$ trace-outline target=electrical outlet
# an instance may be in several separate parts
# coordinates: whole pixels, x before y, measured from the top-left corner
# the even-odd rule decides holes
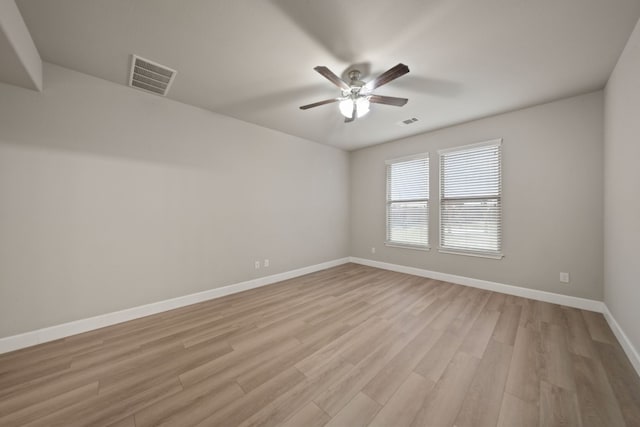
[[[263,263],[264,268],[265,267],[269,267],[270,266],[270,262],[269,259],[265,259]]]
[[[374,254],[376,253],[376,249],[375,247],[371,247],[371,253]]]
[[[560,282],[565,283],[569,283],[570,279],[569,277],[569,273],[565,272],[560,272]]]
[[[255,261],[254,264],[255,269],[259,269],[260,267],[260,261]]]

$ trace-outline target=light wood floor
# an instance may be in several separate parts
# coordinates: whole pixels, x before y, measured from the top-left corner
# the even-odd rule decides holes
[[[0,356],[0,425],[119,426],[173,425],[178,426],[355,426],[640,426],[640,381],[601,315],[593,313],[352,264],[348,264],[281,283],[114,326]]]

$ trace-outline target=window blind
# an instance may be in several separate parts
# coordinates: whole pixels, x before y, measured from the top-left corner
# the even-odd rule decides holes
[[[419,248],[428,248],[428,226],[429,214],[428,210],[429,192],[429,161],[428,152],[406,158],[387,161],[387,244]]]
[[[501,257],[501,192],[502,188],[501,171],[501,139],[489,142],[440,151],[440,249],[474,253]]]

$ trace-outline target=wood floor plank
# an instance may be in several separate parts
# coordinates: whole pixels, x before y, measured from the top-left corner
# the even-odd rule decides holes
[[[333,340],[334,335],[329,334],[325,340],[321,335],[317,335],[314,340],[310,340],[302,343],[291,350],[279,354],[274,357],[265,360],[261,363],[249,368],[235,379],[241,386],[244,391],[248,392],[269,380],[269,379],[299,362],[312,354]],[[350,329],[341,324],[337,331],[343,333]]]
[[[194,425],[201,426],[224,425],[235,426],[239,425],[245,420],[262,409],[274,400],[305,380],[305,376],[294,368],[290,368],[256,389],[223,407]]]
[[[352,343],[357,345],[361,345],[362,341],[375,337],[375,333],[386,329],[390,326],[377,317],[372,317],[346,333],[340,337],[295,365],[299,370],[308,375],[311,371],[334,357],[339,355],[350,348]]]
[[[507,298],[512,300],[516,304],[522,307],[520,319],[519,327],[528,328],[535,330],[539,330],[539,325],[540,319],[536,316],[537,312],[535,305],[536,301],[520,297],[513,297],[511,298]]]
[[[314,400],[316,396],[344,376],[353,369],[353,365],[336,357],[331,363],[324,365],[323,372],[318,372],[316,376],[309,378],[277,397],[276,399],[242,423],[239,427],[276,426],[284,422],[296,412],[297,408],[305,405]]]
[[[35,363],[63,357],[72,357],[83,352],[102,347],[104,343],[101,339],[91,337],[81,338],[68,337],[68,338],[53,341],[18,350],[0,355],[0,373],[18,369]]]
[[[222,324],[216,327],[207,328],[184,338],[182,340],[183,345],[188,348],[201,344],[205,344],[212,341],[216,341],[227,338],[230,335],[237,335],[257,329],[257,326],[253,324],[246,325],[246,324],[232,322]]]
[[[381,345],[359,363],[350,371],[335,382],[316,398],[314,400],[317,405],[331,416],[335,416],[379,371],[387,363],[408,343],[410,338],[406,337],[398,337],[394,340],[381,340]]]
[[[414,371],[424,377],[436,382],[438,381],[458,349],[464,338],[445,331],[431,348],[425,355],[415,368]]]
[[[220,383],[210,378],[202,382],[196,384],[144,408],[135,414],[135,421],[136,427],[158,426],[185,426],[195,424],[225,406],[243,397],[244,393],[238,384],[234,382]]]
[[[379,410],[381,406],[363,393],[358,393],[353,399],[332,418],[330,422],[326,424],[326,427],[342,427],[346,426],[353,427],[366,427]]]
[[[487,310],[496,311],[502,312],[505,308],[506,296],[503,294],[497,293],[493,292],[495,293],[491,293],[490,297],[487,303],[486,308]]]
[[[149,365],[149,361],[158,360],[159,354],[171,358],[178,352],[183,350],[180,346],[170,345],[157,349],[137,350],[130,352],[129,357],[106,362],[99,365],[80,370],[63,371],[58,375],[44,377],[42,382],[36,381],[26,387],[8,395],[0,400],[0,416],[46,399],[54,397],[60,394],[98,380],[108,375],[112,375],[132,367],[142,368]]]
[[[50,399],[46,399],[17,411],[13,412],[0,418],[0,426],[17,426],[26,424],[48,415],[53,411],[69,406],[92,396],[96,396],[98,391],[98,382],[94,382],[78,388],[58,395]]]
[[[500,315],[500,313],[493,311],[483,311],[478,317],[458,349],[479,359],[482,358],[487,345],[493,333],[497,321]]]
[[[465,286],[455,285],[451,286],[451,283],[441,282],[447,284],[447,286],[442,287],[440,292],[439,297],[442,302],[450,302],[460,294],[464,290]]]
[[[423,404],[427,394],[432,390],[435,384],[431,381],[415,373],[411,373],[408,378],[404,381],[390,399],[378,413],[369,426],[370,427],[385,427],[389,426],[400,427],[406,427],[410,425]]]
[[[370,355],[376,348],[394,337],[401,336],[399,333],[400,327],[396,327],[386,320],[383,320],[377,329],[376,333],[372,333],[372,331],[365,331],[357,338],[352,341],[349,346],[343,349],[338,353],[341,357],[355,365],[357,364]]]
[[[447,305],[445,309],[435,318],[431,324],[432,328],[438,330],[447,330],[451,328],[452,324],[457,317],[463,312],[465,308],[470,302],[465,298],[455,298],[451,303]]]
[[[594,359],[597,358],[597,354],[593,345],[593,342],[589,333],[583,316],[580,310],[574,308],[564,307],[562,309],[563,313],[568,346],[571,353]]]
[[[479,364],[477,372],[467,392],[460,411],[454,424],[458,427],[493,427],[497,423],[501,407],[501,402],[511,361],[513,349],[511,346],[492,340],[488,345],[485,353]]]
[[[571,358],[563,329],[559,326],[543,322],[541,326],[541,345],[540,366],[540,378],[550,383],[568,390],[575,390],[575,382]]]
[[[493,333],[492,338],[497,341],[510,345],[514,345],[522,309],[522,305],[510,304],[506,304],[502,306],[501,313]]]
[[[528,402],[537,402],[539,398],[540,366],[540,335],[538,331],[527,327],[519,327],[515,342],[513,354],[506,385],[506,392]]]
[[[471,293],[461,293],[458,298],[462,298],[466,297],[467,301],[463,309],[457,317],[447,326],[446,330],[454,334],[463,336],[467,335],[484,309],[489,298],[490,294],[476,289],[470,288],[475,292]],[[488,316],[497,316],[497,312],[489,311]]]
[[[258,328],[249,331],[241,335],[229,339],[229,342],[234,349],[246,350],[262,346],[268,343],[296,335],[303,331],[309,327],[303,320],[294,320],[292,321],[278,322],[262,329]]]
[[[303,332],[295,336],[298,340],[304,344],[329,340],[327,343],[335,340],[354,328],[356,326],[348,324],[345,320],[349,317],[345,316],[345,319],[332,319],[321,324],[316,325]]]
[[[317,295],[302,299],[298,301],[292,301],[291,305],[285,312],[279,311],[262,315],[256,320],[255,325],[260,328],[272,325],[286,317],[295,318],[300,315],[315,312],[328,304],[335,303],[337,302],[335,297],[324,295]]]
[[[617,341],[607,322],[602,314],[583,310],[580,311],[585,321],[587,328],[592,340],[610,344],[617,344]]]
[[[451,362],[442,376],[441,380],[437,382],[433,390],[428,393],[422,406],[412,422],[411,426],[415,427],[427,425],[442,426],[452,426],[457,415],[465,398],[466,392],[475,375],[479,360],[474,357],[462,352],[458,352],[453,358]]]
[[[180,383],[176,378],[152,383],[129,391],[124,397],[118,393],[105,396],[92,397],[61,409],[24,425],[29,427],[38,426],[62,425],[67,426],[84,426],[107,425],[134,414],[141,409],[165,398],[182,390]]]
[[[540,389],[541,393],[540,402],[540,425],[545,426],[582,427],[582,423],[580,413],[577,397],[575,391],[567,390],[542,380]]]
[[[598,426],[624,426],[625,422],[617,399],[608,381],[606,374],[599,361],[595,361],[590,358],[573,354],[573,365],[575,373],[576,383],[576,387],[582,422],[585,427]]]
[[[521,427],[544,427],[539,424],[539,412],[538,405],[535,403],[525,401],[508,393],[504,393],[502,401],[497,427],[512,427],[516,426]]]
[[[418,363],[442,335],[443,331],[434,330],[427,326],[419,335],[415,338],[371,379],[363,389],[363,392],[379,403],[384,405],[400,386],[409,376]]]
[[[331,418],[323,411],[312,402],[309,403],[287,420],[281,427],[321,427],[326,425]]]
[[[150,366],[148,366],[144,369],[140,369],[140,366],[135,366],[117,373],[113,373],[100,379],[99,394],[109,393],[112,390],[125,389],[141,382],[160,377],[176,377],[183,372],[216,360],[222,356],[230,354],[232,349],[227,342],[215,342],[206,346],[198,348],[185,349],[181,352],[175,353],[173,358],[166,358],[161,355],[156,359],[149,361]]]
[[[29,369],[24,369],[21,367],[13,366],[0,374],[0,388],[4,389],[9,388],[18,384],[24,383],[34,379],[65,370],[71,367],[71,359],[68,357],[63,357],[61,358],[57,358],[47,361],[42,361]]]
[[[133,416],[129,416],[117,422],[108,425],[107,427],[137,427],[135,423],[135,420]]]
[[[430,279],[425,279],[426,281],[423,285],[425,288],[423,292],[421,292],[422,296],[415,299],[413,303],[408,306],[405,310],[413,315],[417,315],[421,313],[430,306],[438,299],[439,286],[434,280]]]
[[[640,426],[640,384],[637,380],[637,376],[633,367],[619,344],[596,343],[597,349],[608,379],[617,398],[624,418],[628,426]]]
[[[535,317],[538,322],[543,322],[549,324],[560,325],[560,326],[564,324],[564,316],[562,310],[562,306],[559,305],[541,301],[534,301],[534,305]]]
[[[608,426],[640,425],[640,379],[601,314],[360,265],[347,264],[266,286],[88,332],[0,356],[0,426],[101,426],[124,427],[161,426],[284,426],[288,427],[353,426],[538,426],[557,425]]]
[[[269,345],[262,347],[253,348],[249,351],[244,351],[236,350],[228,354],[202,364],[180,374],[179,379],[183,385],[188,386],[203,380],[208,377],[224,372],[232,378],[236,377],[252,367],[262,363],[270,358],[275,357],[279,354],[290,351],[296,348],[300,345],[299,340],[288,338],[280,342],[274,342]],[[230,373],[233,369],[236,372]]]

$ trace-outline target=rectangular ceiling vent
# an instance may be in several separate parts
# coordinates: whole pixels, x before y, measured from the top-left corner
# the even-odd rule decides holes
[[[414,123],[418,121],[418,119],[414,117],[415,118],[411,118],[398,122],[397,124],[401,126],[406,126]]]
[[[132,55],[132,63],[129,80],[129,86],[133,87],[162,96],[166,96],[177,73],[178,72],[167,67],[149,60],[140,57],[136,55]]]

